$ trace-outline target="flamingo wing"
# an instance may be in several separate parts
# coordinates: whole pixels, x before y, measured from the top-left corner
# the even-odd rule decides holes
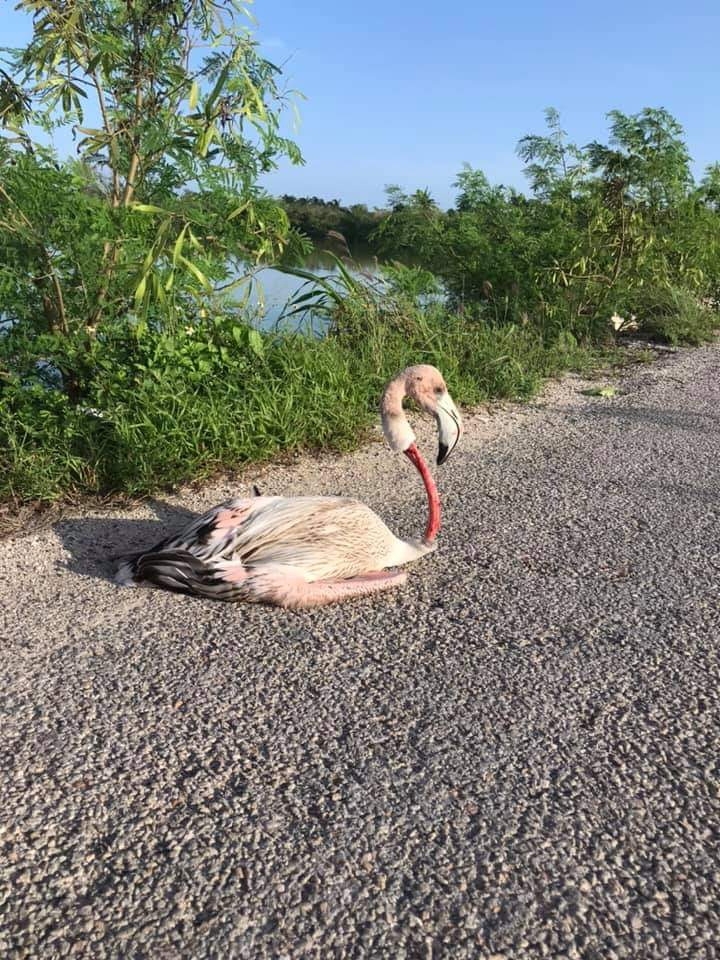
[[[196,562],[207,565],[214,575],[242,576],[243,572],[271,566],[291,569],[307,582],[352,578],[405,563],[427,552],[429,548],[399,540],[371,509],[357,500],[337,497],[256,497],[231,500],[203,514],[178,533],[160,542],[151,550],[127,559],[117,574],[120,582],[141,579],[162,556],[162,563],[197,577],[199,569]]]

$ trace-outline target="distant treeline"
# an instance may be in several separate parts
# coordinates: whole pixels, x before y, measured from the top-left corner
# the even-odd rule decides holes
[[[369,209],[365,204],[341,205],[337,199],[327,200],[316,197],[297,197],[290,195],[284,195],[279,198],[279,202],[286,212],[293,227],[315,242],[325,242],[330,231],[339,232],[345,239],[352,250],[358,247],[372,247],[371,234],[389,214],[389,210]]]

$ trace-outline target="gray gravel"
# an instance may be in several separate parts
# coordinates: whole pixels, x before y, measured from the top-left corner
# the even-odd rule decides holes
[[[267,493],[357,493],[406,534],[422,529],[422,492],[408,465],[375,442],[351,457],[301,460],[125,512],[94,510],[0,545],[3,668],[0,677],[0,953],[1,957],[234,958],[616,958],[717,958],[720,923],[720,736],[718,572],[720,568],[720,349],[712,346],[632,369],[614,400],[582,396],[583,382],[570,378],[527,407],[494,408],[471,417],[463,446],[439,475],[446,509],[440,551],[414,567],[408,585],[397,593],[310,612],[215,604],[148,590],[121,590],[108,582],[107,554],[158,540],[159,531],[256,480]]]

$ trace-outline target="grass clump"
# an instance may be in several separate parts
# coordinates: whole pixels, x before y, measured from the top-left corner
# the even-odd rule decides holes
[[[707,303],[703,302],[689,290],[676,287],[658,287],[643,290],[638,300],[638,310],[641,311],[642,329],[650,338],[666,342],[672,345],[684,344],[697,345],[713,340],[719,325],[718,313]]]

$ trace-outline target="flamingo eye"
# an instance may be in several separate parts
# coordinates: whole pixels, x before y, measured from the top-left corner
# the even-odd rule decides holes
[[[445,388],[439,385],[434,388],[434,391],[437,396],[441,395],[445,392]]]

